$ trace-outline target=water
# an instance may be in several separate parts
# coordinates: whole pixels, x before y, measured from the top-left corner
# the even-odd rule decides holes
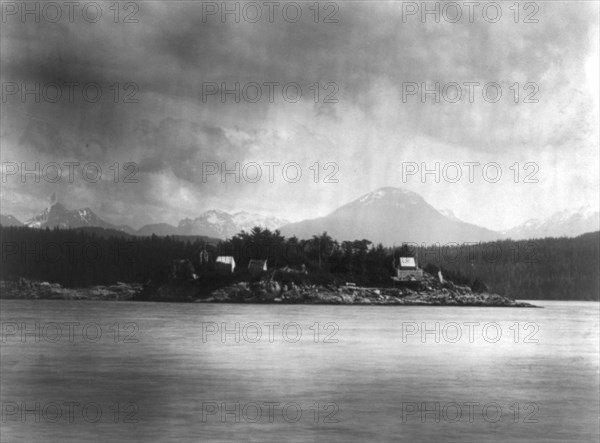
[[[374,306],[313,306],[130,303],[116,302],[4,300],[0,303],[2,324],[1,375],[2,425],[1,442],[165,441],[424,441],[523,441],[532,442],[599,441],[599,304],[592,302],[536,302],[546,309]],[[212,332],[223,326],[232,332],[224,336]],[[467,322],[477,322],[470,337]],[[434,332],[421,336],[422,325]],[[257,337],[257,324],[263,336]]]

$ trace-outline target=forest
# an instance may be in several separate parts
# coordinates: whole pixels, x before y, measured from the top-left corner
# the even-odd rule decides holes
[[[134,237],[112,230],[58,229],[38,229],[0,226],[1,248],[0,279],[5,280],[19,277],[61,284],[68,287],[111,284],[117,281],[162,284],[169,280],[171,260],[189,259],[201,284],[215,286],[249,278],[248,263],[251,259],[267,259],[269,271],[277,270],[296,271],[311,283],[330,284],[352,282],[360,286],[384,287],[393,285],[392,272],[400,257],[413,256],[422,268],[434,275],[440,270],[444,278],[459,284],[469,285],[475,290],[487,290],[518,299],[599,300],[600,232],[588,233],[575,238],[552,238],[518,241],[507,240],[476,244],[420,245],[408,243],[392,248],[373,244],[367,239],[337,242],[325,232],[304,240],[283,237],[279,232],[257,227],[248,232],[243,231],[231,238],[217,243],[195,238],[156,237]],[[214,262],[221,255],[233,256],[236,263],[235,272],[227,277],[215,273]]]

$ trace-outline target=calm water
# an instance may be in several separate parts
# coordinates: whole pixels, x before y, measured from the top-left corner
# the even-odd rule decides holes
[[[503,441],[599,441],[599,304],[592,302],[536,302],[546,309],[427,307],[307,306],[128,303],[69,301],[7,301],[0,303],[2,326],[1,368],[2,442],[157,441],[197,442],[204,441]],[[423,327],[433,332],[422,336]]]

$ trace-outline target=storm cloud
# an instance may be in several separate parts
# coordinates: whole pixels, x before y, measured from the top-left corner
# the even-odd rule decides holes
[[[53,192],[73,207],[89,206],[111,222],[137,226],[157,221],[175,222],[213,208],[271,213],[293,220],[322,215],[349,200],[381,186],[400,186],[416,191],[437,208],[451,207],[458,216],[491,229],[504,229],[532,216],[548,215],[559,208],[598,203],[598,7],[597,3],[537,2],[536,22],[523,22],[531,11],[521,10],[518,21],[505,3],[499,20],[490,23],[478,10],[471,21],[462,2],[462,18],[455,22],[407,14],[412,2],[322,2],[316,23],[312,3],[298,3],[303,15],[295,22],[292,8],[283,16],[283,1],[270,20],[268,9],[260,2],[262,18],[252,24],[254,4],[230,2],[230,8],[239,8],[239,23],[233,14],[222,16],[221,2],[137,2],[136,22],[124,23],[131,10],[121,10],[117,24],[109,3],[99,2],[103,17],[91,24],[77,10],[71,23],[66,13],[55,23],[3,11],[0,35],[2,95],[0,141],[2,166],[55,162],[93,163],[102,166],[102,178],[95,182],[83,179],[38,182],[15,175],[4,175],[1,194],[2,211],[26,219],[46,206]],[[403,180],[403,163],[407,162],[423,165],[474,162],[500,164],[504,175],[501,183],[421,180],[419,175]],[[515,182],[511,168],[517,162],[522,175],[524,163],[536,163],[538,183]],[[235,181],[235,174],[222,175],[223,166],[233,169],[237,163],[248,179],[257,177],[256,164],[260,166],[261,179]],[[130,163],[135,163],[135,182],[125,181]],[[303,176],[296,180],[290,164],[299,165]],[[502,96],[495,101],[497,87],[483,88],[489,83],[501,86]],[[435,90],[437,83],[441,94],[422,95],[423,89]],[[471,103],[468,84],[476,85]],[[462,98],[453,103],[457,90],[459,85]],[[338,182],[325,183],[328,173]]]

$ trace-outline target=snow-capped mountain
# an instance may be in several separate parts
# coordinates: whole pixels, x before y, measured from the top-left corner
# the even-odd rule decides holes
[[[6,215],[0,214],[0,225],[5,226],[23,226],[23,223],[17,219],[17,218],[11,215]]]
[[[275,217],[245,212],[239,212],[232,214],[218,210],[208,210],[195,219],[186,218],[180,221],[177,227],[166,223],[148,224],[136,230],[128,226],[117,226],[102,219],[98,216],[88,207],[81,209],[68,209],[61,203],[55,203],[27,221],[23,225],[32,228],[71,228],[94,227],[117,230],[133,235],[149,236],[153,234],[160,236],[173,235],[185,235],[204,236],[223,239],[233,236],[243,230],[249,231],[256,226],[273,230],[289,221]],[[2,215],[1,224],[5,226],[18,226],[22,225],[17,219],[11,216]]]
[[[23,223],[17,219],[18,218],[14,216],[9,214],[5,215],[4,214],[0,214],[0,225],[5,226],[23,226]]]
[[[55,203],[25,222],[25,226],[33,228],[73,228],[92,227],[117,230],[132,235],[184,235],[205,236],[217,239],[229,238],[244,230],[248,232],[256,226],[272,230],[279,229],[285,237],[295,235],[301,238],[309,238],[325,231],[338,241],[361,239],[366,239],[389,246],[403,242],[426,243],[453,243],[492,241],[504,238],[521,239],[568,236],[576,236],[586,233],[600,230],[599,213],[589,206],[557,212],[545,220],[532,219],[509,230],[499,233],[459,220],[450,209],[437,210],[416,193],[399,188],[385,187],[369,193],[335,210],[327,216],[291,224],[284,219],[241,211],[232,214],[219,210],[208,210],[195,219],[185,218],[176,226],[165,223],[148,224],[136,231],[128,226],[117,226],[102,219],[89,208],[69,210],[62,203]],[[0,222],[1,226],[20,226],[24,224],[11,215],[1,215]]]
[[[61,203],[55,203],[38,214],[25,222],[25,225],[32,228],[69,228],[90,227],[115,228],[115,226],[103,220],[99,217],[89,208],[69,210]]]
[[[289,222],[288,220],[283,219],[272,216],[267,216],[242,211],[233,214],[232,219],[238,232],[242,230],[249,231],[254,227],[257,226],[268,229],[272,231]]]
[[[429,244],[436,243],[444,244],[451,242],[459,243],[497,240],[503,238],[503,234],[460,221],[454,217],[445,215],[430,205],[419,194],[399,188],[384,187],[361,197],[341,207],[324,217],[282,226],[280,230],[286,236],[296,235],[300,238],[308,238],[325,231],[335,239],[339,241],[361,239],[365,239],[388,246],[404,242],[425,243]]]
[[[136,233],[134,229],[128,226],[116,226],[102,219],[97,215],[88,207],[80,209],[68,209],[61,203],[57,202],[46,208],[37,215],[26,221],[24,225],[31,228],[59,228],[63,229],[89,227],[98,227],[106,229],[112,229],[130,234]]]
[[[186,218],[180,221],[178,227],[178,232],[183,235],[205,235],[220,238],[225,238],[229,236],[234,235],[237,231],[231,215],[226,212],[218,210],[210,210],[205,212],[195,219]]]
[[[239,212],[232,214],[219,210],[210,210],[205,212],[193,220],[188,218],[181,220],[178,226],[178,233],[182,235],[204,235],[219,238],[224,238],[231,237],[243,230],[250,231],[253,227],[258,226],[272,230],[276,229],[280,226],[289,222],[279,218],[246,212]]]
[[[523,223],[504,232],[509,237],[516,240],[523,239],[566,236],[571,237],[577,236],[587,232],[591,232],[600,230],[600,221],[599,212],[593,210],[589,205],[573,209],[559,211],[545,219],[530,219]]]

